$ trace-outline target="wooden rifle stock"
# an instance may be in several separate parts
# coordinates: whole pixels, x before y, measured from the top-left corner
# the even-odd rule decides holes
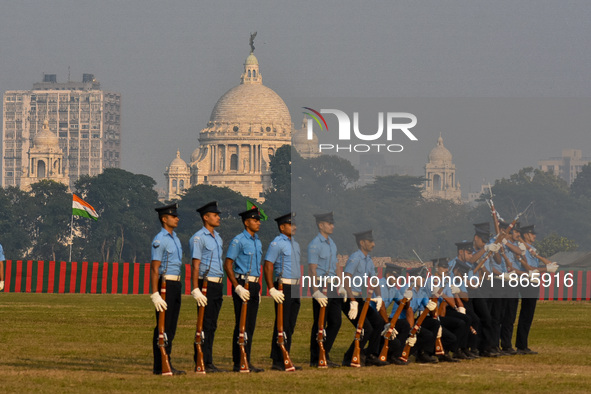
[[[427,308],[425,308],[415,323],[411,331],[408,338],[415,337],[420,328],[421,324],[430,312]],[[400,357],[399,357],[402,361],[407,362],[410,354],[411,346],[407,343],[404,348],[402,353]],[[431,301],[437,302],[438,296],[431,298]]]
[[[361,367],[360,352],[361,354],[360,342],[363,336],[363,328],[369,306],[371,300],[372,290],[368,289],[368,293],[363,306],[358,322],[354,339],[354,349],[350,365],[352,367]]]
[[[196,355],[196,361],[195,372],[198,374],[206,374],[205,369],[202,346],[204,338],[203,327],[204,314],[205,310],[205,306],[198,306],[198,315],[196,327],[196,331],[194,344],[194,348]],[[207,284],[208,282],[205,274],[203,278],[203,283],[201,291],[204,296],[207,296]]]
[[[324,347],[325,337],[325,328],[324,330],[325,322],[326,306],[320,308],[318,322],[318,327],[317,340],[319,351],[318,368],[328,368],[326,356],[326,351]],[[322,288],[322,293],[326,296],[327,292],[325,287]]]
[[[282,353],[285,371],[288,372],[295,371],[295,368],[291,360],[288,352],[285,346],[285,334],[283,324],[283,303],[277,303],[277,314],[276,318],[277,322],[277,343]],[[283,284],[279,278],[277,287],[278,291],[283,292]]]
[[[436,319],[439,320],[439,316],[445,316],[446,309],[447,305],[447,301],[443,301],[440,306],[438,311],[437,307],[432,313],[431,311],[431,316]],[[441,355],[445,354],[441,339],[436,337],[435,342],[435,354],[437,355]]]
[[[248,301],[243,301],[242,303],[241,310],[239,326],[239,332],[238,343],[240,350],[240,373],[250,373],[249,367],[248,360],[245,347],[248,339],[246,337],[245,326],[246,322]],[[249,291],[249,282],[247,277],[244,286],[245,290]]]
[[[403,298],[400,303],[395,313],[390,321],[390,326],[384,335],[384,344],[380,353],[379,358],[382,361],[387,361],[387,356],[389,348],[389,341],[392,336],[393,331],[395,328],[395,324],[399,318],[402,312],[406,306],[409,300],[407,298]]]
[[[166,351],[167,342],[168,342],[165,331],[165,310],[158,312],[158,329],[159,333],[158,340],[158,345],[160,350],[162,366],[161,367],[161,372],[163,376],[171,376],[173,375],[169,360],[168,355]],[[161,287],[160,294],[163,300],[166,301],[166,281],[162,275],[161,278]]]

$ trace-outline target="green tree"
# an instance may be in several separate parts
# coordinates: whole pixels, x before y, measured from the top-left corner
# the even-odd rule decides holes
[[[32,185],[30,193],[32,205],[29,209],[32,228],[29,233],[32,243],[32,249],[28,257],[33,259],[42,260],[50,259],[54,261],[59,260],[66,260],[68,255],[72,199],[72,195],[67,190],[67,186],[50,180],[43,180]]]
[[[536,242],[534,246],[535,246],[541,256],[550,257],[555,254],[559,252],[575,251],[579,247],[575,241],[562,236],[560,236],[556,233],[552,233],[547,236],[541,240]]]
[[[573,182],[570,187],[571,192],[574,196],[579,197],[591,198],[591,162],[582,167],[582,170],[577,176]]]
[[[6,188],[0,188],[0,228],[4,229],[1,240],[5,253],[7,259],[24,259],[28,250],[30,249],[33,240],[32,235],[34,219],[34,212],[32,211],[35,207],[30,195],[16,187],[10,187]]]
[[[111,168],[94,177],[85,176],[80,178],[76,183],[76,188],[81,197],[92,205],[97,211],[99,218],[97,222],[83,218],[76,219],[77,227],[82,236],[75,239],[76,253],[75,258],[108,261],[145,262],[149,261],[150,255],[149,247],[157,222],[154,208],[159,205],[154,187],[156,183],[152,178],[145,175],[134,174],[124,170]]]

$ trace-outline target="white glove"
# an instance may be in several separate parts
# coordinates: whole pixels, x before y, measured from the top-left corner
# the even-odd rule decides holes
[[[269,293],[272,297],[276,303],[283,303],[285,296],[282,292],[278,290],[273,287],[269,291]]]
[[[350,320],[354,320],[357,316],[358,312],[358,303],[359,302],[351,300],[353,301],[350,301],[350,311],[348,312],[348,316]]]
[[[460,292],[460,288],[456,286],[452,285],[451,288],[452,295],[453,294],[459,294]]]
[[[554,273],[558,270],[559,266],[556,262],[552,262],[546,266],[548,272],[550,273]]]
[[[413,293],[412,290],[408,289],[404,292],[403,297],[407,299],[407,300],[411,300],[412,298]]]
[[[191,291],[191,294],[196,301],[199,307],[203,307],[207,305],[207,296],[203,295],[199,288],[196,288]]]
[[[437,303],[431,300],[430,300],[426,306],[427,309],[432,312],[433,311],[437,308]]]
[[[503,238],[501,242],[502,242],[503,245],[506,245],[508,242],[507,238]]]
[[[155,307],[158,312],[162,312],[167,309],[167,304],[164,299],[160,296],[159,292],[154,292],[150,297],[155,306]]]
[[[347,300],[347,293],[345,289],[343,287],[339,287],[338,291],[337,292],[338,295],[343,297],[343,302],[346,302]]]
[[[416,336],[411,336],[406,340],[406,344],[407,344],[411,347],[413,347],[416,343],[417,339]]]
[[[440,293],[441,288],[437,286],[434,286],[432,290],[432,294],[437,295],[438,295],[439,291]]]
[[[249,300],[250,298],[250,291],[245,289],[243,286],[239,285],[235,288],[235,291],[240,298],[245,302]]]
[[[522,255],[526,253],[527,248],[525,244],[521,242],[519,242],[518,245],[519,249],[522,251]]]
[[[502,276],[504,279],[504,280],[508,282],[509,281],[512,279],[511,276],[511,274],[507,272],[506,272],[502,274]]]
[[[387,323],[384,327],[383,331],[381,332],[381,336],[385,336],[387,332],[390,328],[391,327],[390,323]],[[390,339],[391,340],[395,339],[397,334],[398,334],[397,330],[394,328],[392,328],[392,331]]]
[[[491,243],[493,244],[487,244],[484,246],[484,250],[487,252],[497,253],[500,249],[501,247],[502,246],[496,243]]]
[[[379,296],[374,298],[373,298],[370,300],[376,303],[376,310],[379,312],[381,308],[383,301],[381,297]]]
[[[0,281],[0,290],[1,292],[4,288],[4,281]]]
[[[323,293],[318,290],[317,290],[313,293],[312,297],[319,303],[320,307],[326,307],[328,303],[328,299]]]
[[[438,339],[442,337],[442,327],[440,326],[438,330],[436,338]]]
[[[462,314],[466,314],[466,310],[465,307],[458,307],[458,310],[457,311]]]

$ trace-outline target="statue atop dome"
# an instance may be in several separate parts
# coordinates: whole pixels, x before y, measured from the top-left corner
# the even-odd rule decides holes
[[[250,34],[250,37],[249,44],[251,48],[251,53],[253,53],[255,49],[254,42],[254,40],[257,34],[256,30],[255,32]]]

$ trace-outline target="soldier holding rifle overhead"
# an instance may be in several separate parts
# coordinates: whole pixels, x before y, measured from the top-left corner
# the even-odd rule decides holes
[[[370,277],[376,277],[376,272],[374,264],[369,254],[375,246],[372,230],[354,234],[359,250],[350,255],[345,267],[344,287],[347,293],[348,302],[343,303],[343,311],[356,328],[362,316],[361,312],[367,300],[365,292],[375,291],[375,295],[370,299],[376,303],[376,309],[368,308],[363,325],[362,337],[353,341],[344,356],[342,366],[352,366],[352,360],[355,348],[355,342],[358,341],[361,351],[361,360],[360,365],[369,365],[382,366],[389,364],[379,359],[381,333],[384,327],[385,323],[381,316],[375,311],[381,309],[382,299],[379,285],[374,289],[370,289]]]
[[[313,323],[310,341],[310,366],[319,366],[319,345],[318,340],[320,308],[325,308],[326,333],[324,343],[326,366],[333,368],[341,366],[330,360],[330,351],[339,331],[342,321],[341,312],[343,301],[343,295],[347,295],[342,287],[337,290],[332,289],[332,280],[336,277],[337,259],[337,247],[330,236],[334,230],[334,219],[333,212],[318,214],[314,214],[319,233],[308,245],[308,253],[309,273],[310,277],[323,280],[312,281],[313,309]],[[320,287],[313,286],[321,283]]]
[[[157,326],[154,330],[153,341],[153,355],[154,359],[153,370],[154,375],[181,375],[186,373],[173,367],[170,358],[172,345],[175,335],[181,303],[181,295],[182,285],[180,279],[182,263],[182,249],[180,241],[173,230],[178,226],[179,219],[177,213],[177,203],[154,209],[158,212],[162,228],[152,241],[150,281],[153,292],[151,298],[155,306]],[[160,314],[164,314],[164,324],[158,324]],[[162,351],[162,346],[166,352]]]
[[[192,260],[192,289],[191,294],[199,306],[205,305],[203,325],[203,331],[204,335],[202,347],[205,373],[226,372],[213,365],[213,343],[219,314],[223,300],[223,273],[222,250],[223,242],[219,234],[215,229],[220,225],[220,212],[216,201],[213,201],[197,209],[201,217],[204,226],[192,236],[189,242]],[[207,296],[203,295],[201,289],[205,280],[207,281]],[[197,362],[197,352],[195,350],[194,361]]]
[[[259,278],[261,274],[262,245],[257,234],[260,228],[261,218],[259,209],[255,207],[240,213],[245,230],[231,241],[225,259],[224,268],[233,288],[232,294],[236,321],[232,344],[233,372],[240,372],[241,368],[240,362],[241,354],[239,338],[242,303],[247,302],[247,314],[246,312],[244,346],[248,362],[247,369],[253,372],[263,372],[264,369],[255,367],[250,363],[251,349],[260,299],[260,289]],[[248,290],[245,288],[248,282]]]
[[[264,268],[265,279],[271,296],[275,302],[276,318],[272,340],[271,349],[272,369],[284,371],[300,370],[301,367],[292,365],[288,354],[291,347],[294,331],[300,307],[299,287],[300,283],[300,246],[293,238],[296,228],[294,219],[295,214],[289,213],[275,219],[280,233],[270,244],[265,257]],[[282,340],[278,342],[278,318],[277,311],[282,309]],[[272,280],[275,275],[275,281]]]

